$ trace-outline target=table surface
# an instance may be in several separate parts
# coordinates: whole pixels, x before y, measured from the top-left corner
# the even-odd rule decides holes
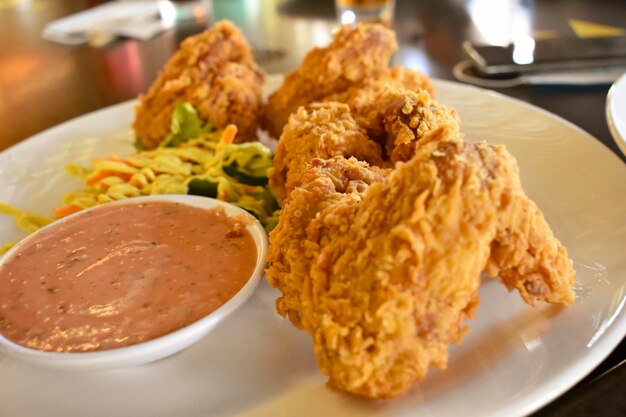
[[[120,39],[101,47],[82,46],[70,47],[42,40],[40,34],[46,23],[95,5],[98,1],[0,0],[0,133],[0,151],[43,130],[83,114],[130,99],[147,90],[162,66],[184,37],[202,30],[208,22],[185,22],[147,41]],[[400,48],[393,58],[393,64],[401,64],[421,71],[432,77],[453,80],[452,67],[463,58],[461,45],[464,40],[491,42],[504,42],[510,39],[513,28],[522,28],[532,35],[570,36],[574,34],[571,22],[575,20],[626,29],[626,8],[622,0],[591,1],[587,0],[519,1],[459,0],[432,0],[410,1],[396,0],[396,16],[394,27],[397,31]],[[311,47],[325,44],[336,25],[334,2],[330,0],[312,2],[305,0],[214,0],[210,19],[229,18],[240,26],[251,42],[258,62],[269,73],[282,73],[295,68]],[[591,87],[521,86],[497,91],[535,105],[558,115],[584,129],[626,162],[611,136],[606,123],[604,108],[609,85]],[[593,372],[561,397],[534,414],[539,416],[626,415],[623,384],[626,377],[626,342],[622,344]]]

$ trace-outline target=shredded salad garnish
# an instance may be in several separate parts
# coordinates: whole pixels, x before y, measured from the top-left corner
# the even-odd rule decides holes
[[[99,204],[141,195],[174,194],[190,194],[211,197],[233,203],[254,215],[269,232],[277,223],[280,210],[276,199],[268,184],[267,171],[273,167],[273,155],[270,149],[259,142],[233,144],[237,131],[236,125],[229,125],[222,131],[215,130],[211,124],[202,122],[190,103],[178,103],[173,110],[170,133],[156,149],[146,150],[139,148],[135,154],[125,157],[113,156],[92,158],[92,167],[85,167],[73,164],[66,165],[66,172],[83,180],[86,186],[83,190],[67,193],[63,199],[63,205],[55,210],[54,217],[59,218]],[[16,216],[16,224],[25,231],[33,232],[52,220],[0,203],[0,213]]]

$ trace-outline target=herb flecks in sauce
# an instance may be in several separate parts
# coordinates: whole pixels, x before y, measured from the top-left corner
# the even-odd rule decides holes
[[[0,333],[18,344],[37,349],[51,351],[87,351],[108,349],[133,344],[167,334],[200,319],[216,309],[237,293],[251,275],[256,262],[256,249],[252,238],[240,220],[227,217],[221,209],[207,210],[172,203],[146,203],[102,207],[50,228],[23,245],[0,269]]]

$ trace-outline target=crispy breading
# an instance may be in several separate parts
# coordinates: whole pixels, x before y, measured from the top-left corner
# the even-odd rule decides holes
[[[219,21],[211,28],[200,34],[185,39],[181,44],[179,49],[170,59],[146,95],[140,95],[133,127],[137,138],[148,148],[154,148],[166,137],[170,130],[171,114],[176,103],[184,101],[191,103],[196,109],[203,120],[210,122],[218,129],[224,128],[229,124],[235,124],[238,129],[237,141],[256,139],[256,130],[258,126],[262,103],[261,89],[265,79],[265,74],[256,64],[249,46],[238,28],[228,21]]]
[[[427,90],[414,91],[382,83],[372,83],[373,88],[363,90],[355,89],[341,95],[338,101],[345,102],[350,106],[351,112],[357,124],[365,129],[368,137],[380,143],[384,148],[386,157],[393,163],[410,160],[418,141],[426,133],[443,124],[458,125],[458,116],[455,110],[439,103],[434,100]]]
[[[335,101],[345,103],[349,105],[352,113],[359,123],[366,122],[362,127],[367,127],[369,120],[365,117],[371,109],[376,107],[378,98],[387,90],[400,90],[404,91],[409,90],[417,93],[424,90],[433,97],[434,89],[428,77],[415,71],[402,67],[395,66],[390,68],[388,72],[384,73],[376,78],[370,78],[361,83],[353,85],[344,90],[338,91],[324,97],[321,101]]]
[[[344,27],[329,47],[314,50],[271,98],[264,114],[265,126],[276,135],[281,133],[276,153],[275,169],[269,177],[284,202],[279,223],[270,235],[267,280],[283,294],[276,302],[277,311],[312,336],[317,363],[333,388],[369,398],[389,398],[406,391],[414,383],[424,378],[431,364],[442,369],[447,366],[449,344],[459,343],[469,329],[464,324],[479,305],[478,292],[482,271],[501,280],[509,290],[517,289],[528,304],[543,301],[567,305],[574,301],[572,264],[563,245],[555,238],[538,207],[523,192],[515,159],[503,147],[464,141],[455,110],[433,101],[429,79],[407,69],[385,67],[396,41],[385,28],[358,24],[356,29]]]
[[[300,183],[300,176],[310,161],[316,157],[327,159],[333,156],[354,157],[375,166],[390,167],[396,162],[409,160],[412,156],[419,140],[426,133],[443,124],[457,126],[458,118],[455,110],[435,102],[425,90],[418,92],[388,87],[381,84],[379,89],[372,89],[362,94],[353,94],[356,101],[345,104],[333,102],[314,103],[300,108],[291,115],[277,145],[274,162],[274,168],[269,177],[279,199],[283,200],[290,191]],[[364,95],[368,97],[365,103],[358,99]],[[383,155],[380,144],[385,150]]]
[[[280,137],[283,128],[287,122],[290,114],[296,111],[300,106],[323,101],[336,101],[358,105],[371,105],[377,94],[385,87],[399,87],[416,91],[424,89],[432,93],[433,89],[429,79],[415,71],[399,67],[388,68],[388,63],[392,54],[397,48],[395,33],[381,25],[371,24],[360,24],[355,27],[348,25],[342,26],[328,46],[323,48],[316,48],[307,54],[300,67],[287,75],[281,87],[270,96],[263,115],[263,126],[275,137]]]
[[[359,204],[362,200],[361,195],[371,184],[387,181],[387,172],[377,167],[370,167],[367,163],[351,158],[347,159],[341,156],[335,156],[328,160],[317,158],[312,160],[300,179],[304,185],[296,188],[290,193],[283,207],[288,207],[286,216],[281,216],[277,228],[271,233],[270,238],[273,243],[269,246],[268,259],[271,263],[268,272],[268,281],[284,294],[276,302],[278,313],[287,316],[295,326],[302,329],[303,325],[300,318],[302,301],[310,300],[311,268],[312,259],[300,258],[301,262],[293,262],[294,259],[310,254],[308,246],[310,241],[307,237],[307,225],[327,208],[333,208],[336,218],[328,217],[329,225],[342,223],[341,209],[348,211],[351,205]],[[305,286],[310,294],[302,298],[300,294]]]
[[[376,142],[368,140],[364,130],[358,126],[350,114],[350,110],[347,105],[339,103],[315,103],[301,108],[290,116],[290,121],[283,133],[276,149],[274,160],[274,168],[269,174],[270,181],[276,187],[278,199],[283,200],[291,190],[300,184],[302,173],[313,159],[318,157],[328,159],[334,156],[354,157],[375,166],[381,166],[383,162],[380,147]]]
[[[566,250],[554,236],[539,210],[526,196],[521,186],[516,162],[504,147],[464,141],[454,121],[424,133],[412,150],[411,159],[384,170],[344,156],[312,160],[285,201],[278,226],[270,235],[268,281],[283,293],[277,301],[277,310],[311,335],[318,366],[329,378],[329,385],[343,391],[371,398],[388,398],[404,392],[415,382],[424,378],[430,365],[446,368],[448,344],[460,342],[468,328],[463,325],[466,319],[472,317],[477,306],[481,271],[499,275],[509,288],[518,288],[527,303],[539,300],[567,305],[573,301],[573,268]],[[325,107],[331,113],[337,108]]]

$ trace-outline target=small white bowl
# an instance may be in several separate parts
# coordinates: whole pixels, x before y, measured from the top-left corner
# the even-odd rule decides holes
[[[198,321],[171,333],[154,339],[129,346],[106,350],[89,352],[70,352],[64,353],[43,351],[29,348],[14,343],[0,335],[0,351],[12,356],[31,363],[48,367],[78,370],[116,368],[138,365],[158,360],[176,353],[195,343],[207,335],[213,328],[244,303],[253,294],[263,274],[268,243],[266,232],[259,222],[244,210],[229,203],[205,197],[182,195],[157,195],[131,198],[111,203],[109,205],[133,204],[149,202],[174,202],[205,209],[222,207],[228,216],[246,215],[255,221],[246,228],[255,242],[257,253],[255,269],[246,284],[229,300],[219,308]],[[21,246],[40,232],[38,231],[24,239],[0,258],[0,267]],[[68,216],[41,229],[43,230],[92,209],[88,209]]]

